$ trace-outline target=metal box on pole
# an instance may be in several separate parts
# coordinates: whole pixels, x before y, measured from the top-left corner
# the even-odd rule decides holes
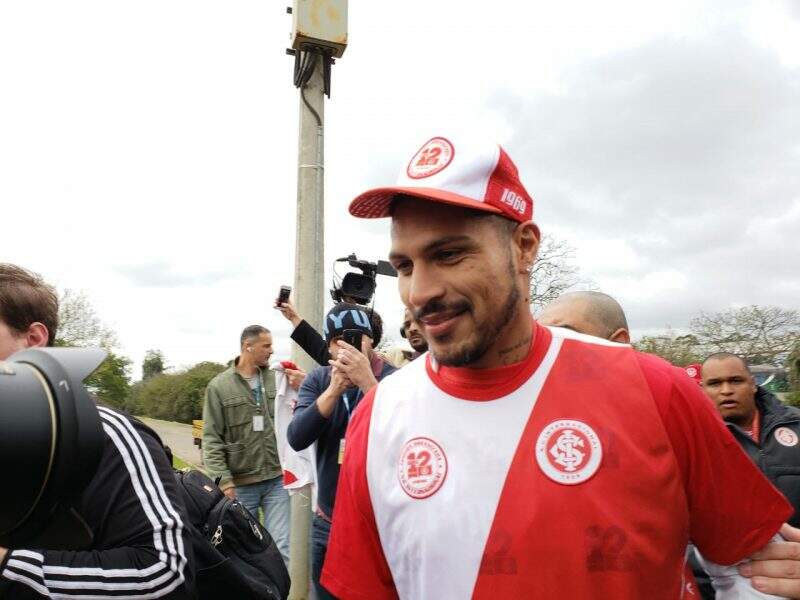
[[[297,51],[308,45],[330,49],[332,57],[341,57],[347,45],[347,0],[293,0],[292,13],[293,20],[291,38],[291,47]]]

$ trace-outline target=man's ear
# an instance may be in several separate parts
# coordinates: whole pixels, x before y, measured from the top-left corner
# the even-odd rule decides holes
[[[612,333],[608,340],[619,343],[630,344],[630,335],[627,329],[621,328]]]
[[[529,273],[532,268],[538,253],[540,242],[540,232],[538,226],[532,221],[528,221],[518,225],[513,235],[514,242],[518,256],[518,273]]]
[[[46,326],[40,322],[33,322],[24,335],[26,344],[28,348],[37,347],[46,347],[50,339],[49,332]]]

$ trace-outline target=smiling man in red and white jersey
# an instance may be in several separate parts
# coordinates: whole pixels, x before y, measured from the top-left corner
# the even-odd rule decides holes
[[[361,218],[392,217],[391,263],[398,270],[401,299],[422,326],[431,352],[381,382],[362,402],[349,427],[322,584],[343,600],[509,598],[680,599],[684,550],[690,537],[710,561],[732,565],[766,545],[792,510],[744,455],[696,384],[667,363],[624,346],[562,329],[539,326],[531,317],[527,295],[529,274],[538,250],[540,234],[533,220],[533,203],[508,155],[498,145],[451,137],[433,137],[414,154],[395,186],[368,191],[353,200],[349,212]]]

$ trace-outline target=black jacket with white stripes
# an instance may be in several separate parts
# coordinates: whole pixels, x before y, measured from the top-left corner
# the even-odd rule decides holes
[[[0,598],[18,600],[49,598],[57,600],[144,599],[180,600],[194,598],[193,561],[183,505],[179,499],[174,476],[158,437],[140,422],[104,407],[99,408],[105,439],[105,447],[97,472],[81,497],[77,510],[94,532],[92,549],[80,551],[51,551],[32,549],[11,549],[0,567]]]

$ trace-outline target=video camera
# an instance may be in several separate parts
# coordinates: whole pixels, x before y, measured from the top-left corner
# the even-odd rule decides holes
[[[347,300],[363,305],[368,305],[376,289],[376,279],[377,275],[397,277],[397,272],[388,261],[379,260],[375,263],[358,259],[354,253],[349,256],[337,259],[334,263],[334,271],[333,286],[330,291],[333,300],[337,303]],[[359,269],[362,273],[348,272],[339,282],[336,270],[336,263],[346,262],[352,267]]]
[[[82,382],[105,360],[106,353],[101,349],[54,348],[36,348],[20,351],[0,363],[0,470],[6,483],[6,492],[0,495],[0,546],[9,547],[29,546],[50,549],[79,549],[91,541],[92,533],[72,507],[95,473],[103,452],[104,440],[99,414]]]

